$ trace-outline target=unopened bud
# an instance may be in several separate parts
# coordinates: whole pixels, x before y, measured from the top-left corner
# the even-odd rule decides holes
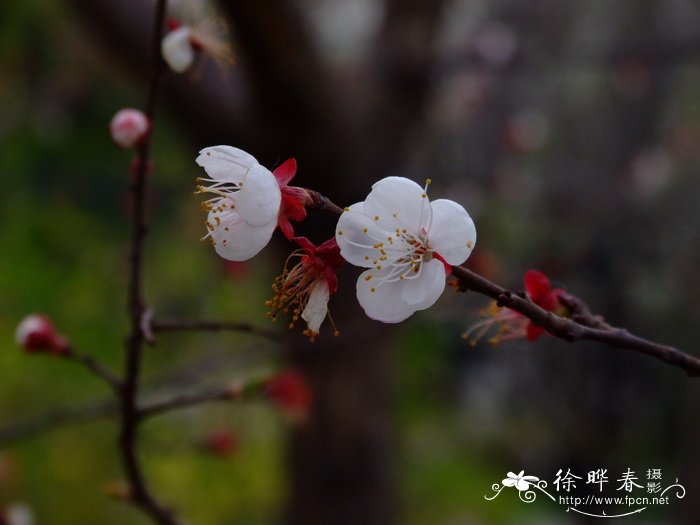
[[[58,355],[63,355],[69,352],[70,348],[70,344],[64,336],[58,333],[50,319],[44,315],[38,314],[30,314],[21,321],[16,330],[16,341],[27,353],[52,353]]]
[[[136,109],[126,108],[117,112],[112,119],[110,126],[110,134],[112,139],[117,146],[123,149],[127,149],[139,145],[148,134],[150,127],[148,119],[143,112]]]
[[[183,73],[191,66],[195,58],[195,50],[192,44],[192,29],[187,26],[180,26],[167,34],[164,38],[161,45],[161,50],[163,58],[170,68],[177,73]]]

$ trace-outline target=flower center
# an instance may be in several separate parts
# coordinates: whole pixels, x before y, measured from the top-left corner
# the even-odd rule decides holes
[[[223,228],[224,231],[229,231],[230,226],[240,217],[235,211],[236,205],[235,196],[242,187],[242,183],[237,183],[217,181],[210,178],[198,177],[196,181],[212,183],[208,186],[198,185],[194,194],[211,193],[216,196],[201,202],[202,210],[211,214],[208,220],[205,222],[208,232],[201,240],[209,238],[214,246],[216,242],[211,233],[216,229]],[[221,244],[226,244],[228,239],[223,239]]]
[[[386,283],[418,278],[421,274],[423,263],[431,261],[434,257],[434,252],[429,246],[427,237],[423,230],[417,234],[410,232],[406,229],[397,228],[393,234],[387,235],[386,240],[377,242],[371,246],[372,255],[365,256],[365,259],[371,262],[373,267],[378,272],[367,274],[365,278],[368,282],[374,279],[375,283],[371,291]],[[364,232],[369,235],[369,231]]]

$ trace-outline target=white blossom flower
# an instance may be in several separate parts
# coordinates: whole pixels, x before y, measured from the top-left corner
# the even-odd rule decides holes
[[[203,238],[210,238],[218,254],[223,258],[234,261],[243,261],[251,258],[263,249],[269,241],[277,225],[281,202],[281,194],[280,187],[274,175],[267,169],[259,164],[253,156],[237,148],[230,146],[213,146],[201,150],[196,160],[197,164],[205,169],[208,176],[197,180],[209,184],[197,186],[197,193],[211,193],[216,195],[203,203],[203,207],[208,213],[206,224],[209,233]]]
[[[173,19],[169,20],[170,31],[166,34],[161,43],[161,53],[165,61],[172,70],[177,73],[182,73],[186,71],[193,65],[199,53],[203,53],[208,55],[221,65],[227,67],[233,64],[233,55],[228,44],[225,25],[218,19],[200,14],[187,16],[191,21],[182,23]]]
[[[446,276],[451,270],[451,265],[459,265],[469,257],[476,241],[476,231],[473,221],[462,206],[451,200],[441,199],[430,202],[425,189],[409,179],[401,177],[389,177],[376,182],[366,200],[348,207],[341,216],[336,227],[336,239],[343,257],[351,264],[369,269],[363,272],[357,282],[357,297],[366,314],[372,319],[389,323],[399,322],[411,316],[414,312],[428,308],[434,304],[444,290]]]
[[[195,50],[191,43],[192,32],[192,28],[188,26],[180,26],[167,34],[163,39],[161,46],[161,50],[163,58],[172,70],[178,73],[183,73],[191,66],[194,61],[195,55]]]

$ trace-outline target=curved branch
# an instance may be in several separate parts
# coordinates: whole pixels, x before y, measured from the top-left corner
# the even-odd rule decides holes
[[[129,263],[127,308],[130,322],[130,331],[126,343],[126,356],[124,379],[120,394],[121,430],[119,438],[119,446],[122,462],[130,487],[130,502],[139,507],[157,523],[161,525],[177,525],[181,523],[171,509],[165,507],[155,499],[147,485],[137,453],[138,427],[138,407],[137,402],[143,350],[146,339],[143,327],[143,317],[146,313],[142,282],[143,268],[143,247],[146,230],[146,175],[150,159],[150,150],[153,127],[138,148],[136,168],[130,189],[132,203],[131,214],[132,224]],[[150,78],[145,113],[149,121],[153,124],[158,95],[158,91],[163,71],[163,63],[160,52],[160,48],[163,37],[167,0],[157,0],[153,17],[153,23]]]
[[[508,290],[492,282],[469,269],[459,266],[452,266],[452,275],[458,279],[460,292],[470,290],[496,300],[498,305],[519,312],[535,324],[543,328],[552,335],[567,341],[589,340],[601,342],[613,347],[631,350],[643,353],[682,369],[691,377],[700,376],[700,359],[670,346],[654,342],[629,333],[627,330],[610,326],[602,318],[591,313],[583,301],[569,294],[563,296],[562,301],[571,308],[572,318],[559,316],[538,306],[522,295]],[[312,198],[309,208],[337,215],[341,214],[343,210],[326,197],[315,191],[307,190]]]
[[[461,291],[470,290],[495,299],[499,306],[507,307],[522,314],[535,324],[543,328],[552,335],[570,342],[581,340],[591,340],[601,342],[613,347],[641,352],[684,370],[690,376],[700,376],[700,359],[685,353],[673,347],[654,342],[634,335],[623,329],[610,326],[599,317],[594,316],[585,308],[586,316],[578,319],[562,317],[541,308],[523,296],[505,289],[470,270],[460,266],[455,266],[452,273],[459,281]],[[586,307],[581,300],[567,293],[563,301],[575,302],[580,308]]]

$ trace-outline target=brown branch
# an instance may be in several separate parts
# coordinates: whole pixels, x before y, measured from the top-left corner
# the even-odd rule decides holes
[[[163,66],[160,49],[166,12],[166,0],[157,0],[153,22],[151,70],[145,113],[151,125],[151,129],[143,142],[138,148],[137,167],[132,181],[130,190],[132,201],[132,226],[129,262],[128,291],[127,306],[130,322],[130,333],[126,342],[125,376],[120,398],[121,406],[121,431],[119,441],[122,462],[130,487],[130,501],[140,508],[156,522],[162,525],[176,525],[180,523],[171,510],[164,507],[153,497],[147,486],[137,454],[138,407],[137,402],[142,355],[145,339],[142,320],[145,312],[142,285],[143,244],[146,231],[145,209],[146,183],[146,176],[150,159],[150,150],[157,97]]]
[[[280,333],[255,326],[249,323],[220,321],[212,321],[189,319],[154,319],[149,326],[153,332],[197,331],[210,331],[214,332],[225,331],[232,331],[252,334],[260,336],[276,341],[281,341],[282,338]]]
[[[310,189],[305,189],[311,199],[311,203],[307,205],[308,208],[339,216],[343,213],[343,209],[334,203],[329,199],[318,192]]]
[[[569,304],[575,304],[580,316],[583,311],[585,316],[578,322],[572,318],[562,317],[541,308],[525,297],[507,290],[466,268],[455,266],[452,274],[458,279],[462,290],[471,290],[495,299],[500,306],[509,308],[522,314],[535,324],[547,330],[550,334],[570,342],[581,340],[592,340],[601,342],[613,347],[641,352],[684,370],[690,376],[700,376],[700,360],[675,348],[638,337],[623,329],[609,326],[600,318],[592,315],[582,301],[567,294]]]
[[[62,357],[83,365],[90,371],[97,376],[105,380],[115,391],[119,392],[122,386],[120,378],[110,370],[103,365],[95,358],[86,354],[79,353],[70,347],[67,352],[61,355]]]
[[[117,403],[113,400],[104,400],[99,402],[62,407],[39,414],[29,416],[14,422],[4,424],[0,429],[0,445],[10,444],[32,436],[38,435],[51,430],[71,424],[85,422],[90,420],[115,414],[119,408]]]
[[[601,342],[613,347],[641,352],[684,370],[691,377],[700,376],[700,358],[687,354],[673,347],[654,342],[631,334],[625,329],[613,327],[606,323],[602,317],[592,314],[583,301],[570,294],[564,294],[561,300],[571,311],[571,318],[559,316],[538,306],[522,295],[505,289],[472,271],[460,266],[453,266],[453,276],[458,279],[460,291],[470,290],[495,299],[500,306],[509,308],[522,314],[535,324],[543,328],[552,335],[567,341],[590,340]],[[313,203],[308,207],[337,215],[342,214],[342,209],[327,198],[311,190],[307,190],[312,197]]]
[[[179,409],[187,408],[205,403],[216,402],[231,401],[240,398],[244,390],[243,386],[237,385],[232,385],[227,387],[213,390],[207,390],[199,392],[180,394],[169,399],[144,405],[139,410],[139,418],[144,418]]]

